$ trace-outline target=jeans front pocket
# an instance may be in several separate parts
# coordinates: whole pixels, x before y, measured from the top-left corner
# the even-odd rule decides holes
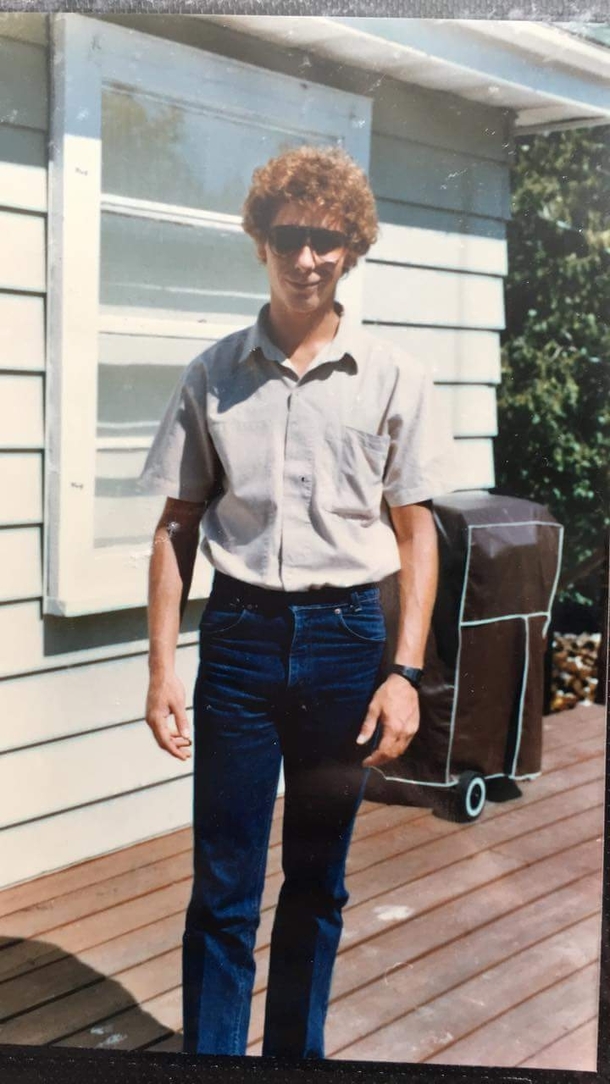
[[[225,605],[221,607],[208,605],[203,612],[199,627],[201,635],[207,638],[215,636],[221,636],[233,630],[242,620],[248,611],[242,606],[232,608]]]
[[[336,612],[341,626],[355,641],[374,643],[383,643],[386,638],[386,631],[384,615],[379,600],[375,599],[371,601],[362,602],[358,609],[351,606],[337,607]]]

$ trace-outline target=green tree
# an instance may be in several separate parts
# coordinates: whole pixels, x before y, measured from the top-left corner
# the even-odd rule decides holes
[[[599,568],[602,562],[605,531],[610,523],[609,505],[610,419],[610,126],[588,129],[575,129],[524,138],[517,142],[512,173],[512,218],[508,230],[507,328],[502,344],[502,383],[498,393],[499,433],[496,444],[497,490],[545,503],[565,528],[562,597],[582,602],[598,602]]]

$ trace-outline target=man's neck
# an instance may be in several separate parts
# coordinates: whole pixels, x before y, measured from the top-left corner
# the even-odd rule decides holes
[[[272,339],[291,361],[299,373],[303,373],[324,346],[334,338],[338,328],[340,316],[334,304],[322,314],[318,311],[312,314],[297,314],[285,311],[281,306],[275,305],[272,297],[268,314],[268,330]]]

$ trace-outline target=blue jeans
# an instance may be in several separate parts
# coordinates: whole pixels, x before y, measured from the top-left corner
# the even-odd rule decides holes
[[[386,632],[377,588],[344,593],[340,601],[294,603],[266,590],[246,605],[229,587],[237,582],[218,576],[201,624],[201,661],[195,689],[194,808],[194,881],[183,941],[184,1050],[191,1053],[245,1054],[255,968],[253,955],[271,823],[282,756],[284,760],[285,790],[282,854],[284,876],[272,933],[262,1054],[275,1056],[324,1057],[323,1033],[333,966],[342,928],[341,911],[348,898],[344,882],[345,863],[355,816],[362,798],[366,772],[360,765],[374,743],[358,746],[355,741],[377,682]]]

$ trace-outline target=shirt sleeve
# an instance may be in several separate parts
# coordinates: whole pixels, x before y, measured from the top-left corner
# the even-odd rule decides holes
[[[392,507],[420,502],[446,494],[455,488],[453,464],[455,454],[448,420],[440,409],[431,376],[423,367],[399,363],[398,374],[389,406],[387,421],[390,445],[384,476],[384,496],[388,505]]]
[[[138,485],[139,491],[202,504],[211,498],[221,479],[221,466],[210,436],[206,420],[206,370],[198,358],[183,373],[171,397],[148,454]]]

